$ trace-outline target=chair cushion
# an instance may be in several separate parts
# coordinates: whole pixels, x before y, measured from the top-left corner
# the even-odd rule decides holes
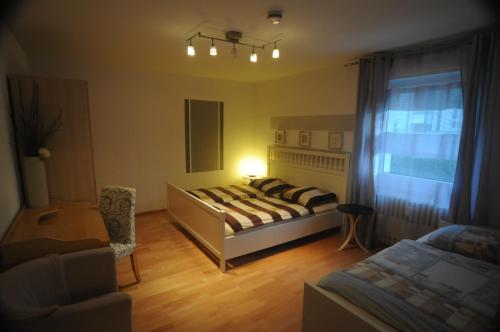
[[[117,260],[123,257],[130,255],[134,252],[136,248],[136,244],[134,243],[110,243],[110,246],[113,250],[115,254],[115,259]]]
[[[101,192],[100,203],[100,210],[104,220],[107,230],[112,242],[126,243],[135,242],[135,201],[136,193],[135,189],[131,188],[115,186],[104,186]]]

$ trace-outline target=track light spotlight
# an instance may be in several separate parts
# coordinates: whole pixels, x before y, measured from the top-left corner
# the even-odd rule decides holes
[[[215,45],[214,46],[214,41],[212,38],[211,43],[211,45],[209,53],[212,56],[216,56],[217,54],[217,49]]]
[[[187,55],[190,56],[194,56],[195,54],[195,49],[193,45],[192,46],[192,41],[190,38],[189,43],[189,45],[187,47]]]
[[[235,58],[237,57],[237,50],[235,46],[235,43],[233,43],[233,47],[231,51],[231,53],[234,59]]]
[[[280,56],[280,51],[277,47],[276,42],[274,44],[274,48],[272,52],[272,58],[274,59],[278,59]]]
[[[255,52],[255,47],[254,49],[253,47],[252,52],[250,56],[250,61],[254,63],[258,62],[257,61],[257,54]]]

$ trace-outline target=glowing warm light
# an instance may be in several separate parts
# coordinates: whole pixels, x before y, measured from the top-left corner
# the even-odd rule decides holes
[[[240,175],[245,176],[262,176],[266,175],[266,168],[265,164],[261,159],[252,157],[248,157],[240,161],[239,166],[239,171]]]
[[[215,45],[214,46],[214,41],[212,38],[211,48],[210,46],[209,54],[212,56],[216,56],[217,54],[217,49]]]
[[[250,60],[251,62],[256,63],[257,61],[257,55],[254,51],[250,56]]]
[[[272,52],[272,58],[277,59],[280,57],[280,52],[278,48],[274,48]]]
[[[195,54],[195,50],[194,46],[190,45],[188,45],[187,48],[187,55],[190,56],[194,56]]]

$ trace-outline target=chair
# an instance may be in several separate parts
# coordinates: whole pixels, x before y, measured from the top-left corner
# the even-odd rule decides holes
[[[141,280],[135,252],[136,247],[135,236],[135,204],[136,190],[132,188],[121,187],[117,186],[104,186],[101,191],[100,202],[100,210],[104,220],[111,241],[110,245],[114,252],[116,261],[126,256],[130,256],[132,268],[138,284]]]
[[[74,332],[95,331],[111,332],[116,331],[132,331],[131,302],[130,295],[118,292],[114,254],[110,248],[98,248],[100,249],[85,250],[62,255],[51,255],[36,259],[16,266],[0,274],[0,331],[70,331]]]

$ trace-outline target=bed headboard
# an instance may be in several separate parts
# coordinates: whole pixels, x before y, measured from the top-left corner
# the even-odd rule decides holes
[[[279,177],[291,184],[299,186],[313,186],[333,192],[337,195],[339,202],[346,202],[349,168],[349,162],[350,154],[345,152],[335,152],[296,148],[270,145],[268,148],[268,172],[269,176]]]

